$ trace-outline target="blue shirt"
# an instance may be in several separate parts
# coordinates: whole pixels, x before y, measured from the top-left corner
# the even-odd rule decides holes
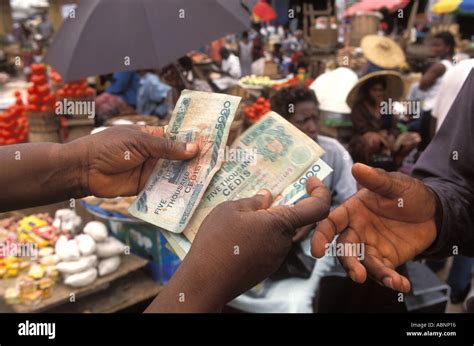
[[[138,113],[142,115],[156,115],[162,118],[166,117],[168,115],[169,105],[165,102],[171,89],[171,87],[161,82],[159,77],[153,73],[146,73],[142,78],[140,82],[140,87],[138,92],[137,109]]]
[[[113,74],[113,80],[112,84],[106,91],[111,94],[119,96],[130,106],[135,107],[137,103],[137,94],[140,83],[140,78],[138,74],[134,71],[121,71]]]

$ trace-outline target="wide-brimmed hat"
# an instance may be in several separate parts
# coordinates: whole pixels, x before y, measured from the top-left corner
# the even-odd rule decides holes
[[[365,83],[374,78],[382,77],[386,80],[385,98],[389,99],[397,100],[401,98],[403,94],[404,86],[402,78],[400,74],[396,72],[392,71],[378,71],[376,72],[370,73],[360,78],[351,90],[347,96],[346,103],[352,108],[357,100],[360,90]]]
[[[372,63],[384,69],[393,69],[399,67],[405,63],[405,56],[403,51],[397,43],[391,39],[386,37],[375,35],[366,35],[361,42],[361,47],[365,58]]]

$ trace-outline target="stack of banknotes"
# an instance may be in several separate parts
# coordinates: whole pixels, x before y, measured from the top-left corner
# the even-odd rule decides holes
[[[229,130],[240,101],[239,97],[228,95],[185,90],[178,101],[166,131],[167,136],[172,139],[197,142],[200,147],[200,155],[192,160],[184,161],[159,160],[144,189],[130,207],[129,211],[133,216],[158,226],[172,248],[181,259],[187,254],[203,220],[216,206],[223,202],[254,196],[257,191],[264,188],[270,190],[274,196],[282,195],[273,204],[278,205],[292,205],[306,194],[306,180],[313,175],[323,181],[333,170],[320,158],[324,153],[323,149],[314,141],[275,112],[270,112],[236,139],[230,148],[226,147]]]

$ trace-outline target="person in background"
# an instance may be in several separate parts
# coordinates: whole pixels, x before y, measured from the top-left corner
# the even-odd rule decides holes
[[[237,84],[238,80],[241,76],[241,67],[239,58],[235,55],[230,52],[225,46],[220,49],[220,55],[222,59],[221,67],[222,75],[221,77],[212,80],[219,90],[224,91],[233,86]]]
[[[121,97],[126,104],[130,106],[135,108],[137,103],[137,95],[140,84],[140,77],[137,72],[133,71],[122,71],[120,72],[115,72],[113,75],[112,84],[107,88],[106,92],[117,96]]]
[[[293,239],[293,246],[286,260],[294,264],[300,258],[304,257],[309,268],[306,276],[291,274],[282,268],[274,275],[246,293],[240,296],[228,304],[230,307],[248,312],[291,312],[308,313],[313,312],[313,299],[320,281],[324,274],[337,265],[334,257],[327,256],[315,263],[310,256],[310,241],[309,232],[313,226],[303,229],[299,229]],[[322,181],[330,190],[332,197],[331,208],[336,207],[356,192],[356,183],[351,174],[352,161],[347,151],[337,140],[319,134],[319,116],[318,101],[313,91],[305,86],[293,86],[280,89],[271,99],[271,106],[272,110],[283,116],[296,127],[317,142],[326,151],[322,158],[333,170],[332,174]],[[290,105],[294,105],[294,112],[289,112]]]
[[[397,118],[391,109],[387,108],[389,104],[388,100],[397,100],[403,92],[403,83],[398,73],[387,71],[381,71],[368,74],[361,78],[348,95],[347,102],[351,108],[351,116],[354,136],[350,144],[350,150],[353,157],[356,162],[370,163],[375,166],[374,158],[384,156],[393,160],[382,167],[391,170],[395,170],[409,152],[419,144],[420,140],[418,133],[408,132],[402,133],[397,126]]]
[[[436,119],[436,132],[439,130],[446,116],[468,75],[474,67],[474,59],[468,59],[459,62],[446,72],[433,105],[431,114],[434,119]]]
[[[423,75],[419,83],[419,89],[425,93],[422,109],[423,110],[420,123],[420,132],[422,140],[419,149],[424,150],[431,140],[433,132],[432,129],[432,112],[444,75],[452,66],[452,59],[455,52],[455,41],[453,35],[448,32],[440,32],[433,37],[432,46],[432,55],[436,58],[436,62],[431,65]]]
[[[54,28],[51,22],[48,17],[48,13],[43,13],[41,16],[41,21],[38,26],[38,32],[41,36],[41,40],[47,43],[49,42],[52,37],[54,33]]]
[[[242,35],[242,38],[239,43],[239,55],[241,67],[241,72],[242,76],[246,76],[252,74],[252,55],[253,43],[249,39],[249,34],[246,30]]]
[[[143,70],[138,72],[141,77],[140,82],[140,86],[138,90],[137,105],[137,112],[141,115],[153,115],[163,119],[169,115],[170,107],[170,95],[171,87],[161,81],[156,71],[150,70]]]
[[[468,59],[460,62],[447,71],[444,76],[433,106],[432,113],[433,118],[436,119],[436,131],[437,133],[445,119],[447,114],[467,77],[474,66],[474,59]],[[451,288],[450,297],[451,303],[456,304],[464,301],[470,289],[474,289],[471,283],[473,276],[472,271],[474,268],[474,258],[458,255],[453,257],[453,261],[447,281],[448,284]],[[433,271],[438,272],[444,268],[446,260],[440,261],[428,261],[427,264]]]
[[[257,75],[263,75],[264,73],[265,61],[265,55],[264,44],[265,46],[263,35],[257,32],[257,34],[254,39],[253,41],[252,56],[252,74]]]
[[[222,59],[221,70],[229,76],[235,79],[237,79],[241,77],[241,67],[239,58],[228,50],[227,48],[223,47],[220,50],[220,55]]]

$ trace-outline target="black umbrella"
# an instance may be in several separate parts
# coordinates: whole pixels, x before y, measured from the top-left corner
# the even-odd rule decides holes
[[[119,71],[143,69],[165,66],[192,50],[197,49],[216,39],[231,33],[243,31],[250,27],[250,13],[257,0],[86,0],[80,2],[75,14],[66,20],[56,35],[44,60],[59,72],[65,81],[77,80],[89,76]]]

